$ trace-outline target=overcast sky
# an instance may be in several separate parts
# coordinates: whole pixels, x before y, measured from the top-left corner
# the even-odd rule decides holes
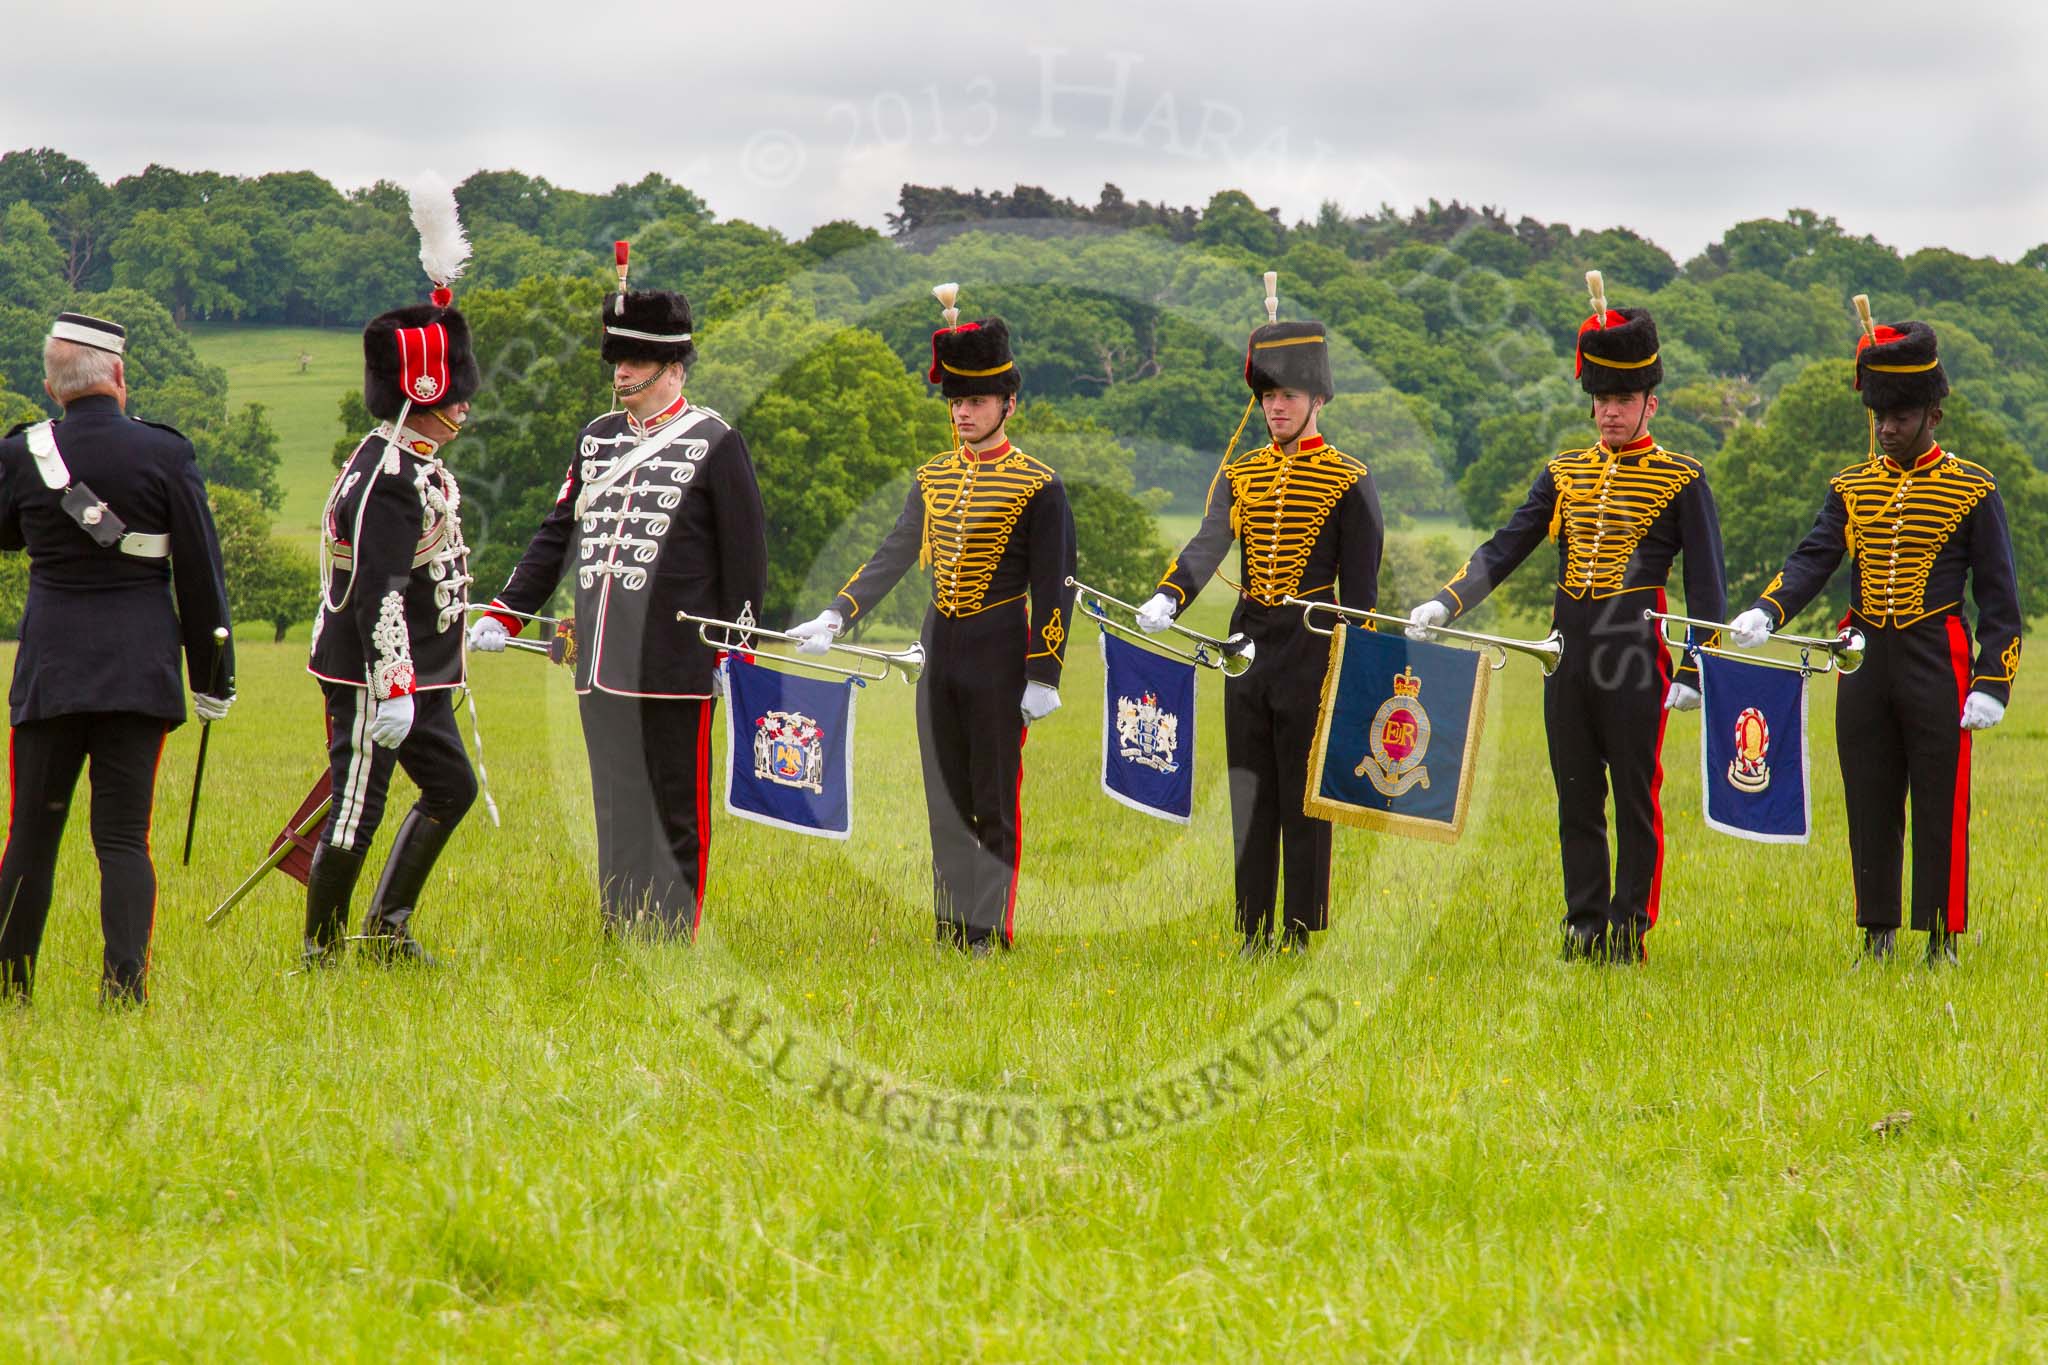
[[[453,181],[478,168],[515,168],[590,191],[659,170],[701,192],[721,216],[751,218],[799,236],[819,221],[847,217],[879,227],[902,182],[1005,188],[1022,181],[1090,202],[1106,180],[1132,197],[1201,204],[1218,188],[1239,187],[1294,221],[1328,198],[1354,211],[1454,197],[1582,227],[1630,225],[1685,259],[1736,221],[1808,206],[1908,251],[1929,244],[2011,260],[2048,237],[2048,7],[2019,0],[1669,3],[1562,7],[1496,0],[1435,5],[1180,2],[1157,6],[1045,0],[1033,5],[535,3],[275,7],[196,0],[165,6],[1,1],[0,149],[56,145],[112,179],[153,162],[245,174],[307,167],[346,187],[434,168]]]

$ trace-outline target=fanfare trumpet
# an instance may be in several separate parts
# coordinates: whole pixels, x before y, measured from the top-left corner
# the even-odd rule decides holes
[[[678,611],[676,620],[696,624],[700,640],[718,650],[755,654],[782,663],[852,677],[878,681],[888,678],[893,667],[908,684],[917,682],[925,661],[921,642],[895,652],[833,641],[828,650],[879,663],[878,672],[862,667],[840,667],[809,656],[799,657],[759,650],[752,641],[760,639],[800,644],[803,638],[789,633],[760,627],[747,620],[729,621]]]
[[[1495,671],[1505,667],[1510,651],[1526,654],[1536,659],[1546,676],[1555,672],[1563,657],[1562,633],[1555,629],[1542,640],[1505,637],[1435,625],[1426,627],[1431,637],[1442,636],[1471,642],[1494,652],[1496,656],[1491,665]],[[1282,604],[1302,607],[1305,627],[1317,634],[1334,634],[1334,626],[1318,626],[1314,620],[1314,613],[1323,611],[1347,618],[1386,624],[1406,630],[1411,624],[1408,618],[1370,610],[1342,606],[1336,603],[1288,597]]]
[[[1723,632],[1732,630],[1729,624],[1674,614],[1662,613],[1646,608],[1643,614],[1645,620],[1656,622],[1665,644],[1764,666],[1808,673],[1854,673],[1862,664],[1866,640],[1860,631],[1846,626],[1833,638],[1799,636],[1773,632],[1767,639],[1799,650],[1797,660],[1704,644],[1689,644],[1685,639],[1671,639],[1670,629],[1672,624]],[[1825,656],[1824,662],[1814,663],[1812,656],[1817,650]]]
[[[1077,591],[1080,610],[1105,630],[1152,646],[1166,653],[1205,667],[1218,669],[1228,677],[1240,677],[1251,665],[1256,653],[1253,641],[1240,633],[1221,640],[1175,623],[1168,626],[1167,631],[1193,642],[1191,649],[1178,649],[1158,636],[1149,635],[1109,617],[1106,608],[1114,607],[1135,617],[1140,608],[1090,586],[1070,576],[1065,579],[1065,585]]]
[[[511,617],[521,620],[554,627],[554,634],[551,640],[543,642],[509,638],[505,642],[506,649],[539,654],[560,665],[574,663],[574,623],[572,618],[562,618],[518,612],[499,605],[480,603],[470,603],[467,612]]]

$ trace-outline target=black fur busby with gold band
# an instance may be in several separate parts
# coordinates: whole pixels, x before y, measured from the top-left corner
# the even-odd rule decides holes
[[[1575,355],[1575,374],[1586,394],[1652,392],[1663,379],[1657,328],[1649,312],[1641,308],[1599,309],[1579,327]]]
[[[603,305],[602,360],[611,365],[623,360],[638,360],[688,366],[694,360],[693,323],[689,301],[680,293],[656,290],[633,290],[607,296]]]
[[[459,276],[470,253],[452,190],[436,176],[422,176],[409,190],[412,220],[420,236],[420,261],[433,287],[429,303],[396,308],[372,319],[363,332],[365,365],[364,396],[370,412],[379,419],[402,424],[409,409],[429,410],[470,400],[480,387],[480,373],[465,318],[453,306],[452,281]]]
[[[939,385],[943,396],[949,399],[983,395],[1010,396],[1021,389],[1021,376],[1012,354],[1008,326],[1001,317],[993,317],[942,328],[932,334],[932,362],[927,381]]]
[[[1334,385],[1325,325],[1314,320],[1264,323],[1251,334],[1247,348],[1243,377],[1255,396],[1274,389],[1295,389],[1327,400],[1334,396]]]
[[[1949,393],[1949,385],[1938,357],[1936,332],[1930,325],[1915,320],[1891,325],[1877,325],[1858,340],[1855,384],[1865,406],[1876,412],[1933,405]]]

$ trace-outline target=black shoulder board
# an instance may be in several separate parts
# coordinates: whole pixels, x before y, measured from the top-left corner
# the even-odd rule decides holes
[[[182,440],[188,440],[181,431],[171,425],[139,418],[134,418],[139,424],[154,428],[168,433]]]
[[[17,424],[7,430],[1,439],[11,438],[21,434],[32,426],[37,425],[37,422],[32,421]]]

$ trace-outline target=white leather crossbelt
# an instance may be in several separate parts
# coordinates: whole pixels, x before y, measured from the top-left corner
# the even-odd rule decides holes
[[[70,492],[75,485],[56,443],[53,422],[46,421],[30,427],[24,433],[29,451],[34,459],[41,479],[50,490],[62,494]],[[168,534],[125,531],[115,546],[122,554],[145,559],[167,559],[170,555],[170,538]],[[91,534],[91,526],[111,510],[103,500],[79,514],[81,528]]]

